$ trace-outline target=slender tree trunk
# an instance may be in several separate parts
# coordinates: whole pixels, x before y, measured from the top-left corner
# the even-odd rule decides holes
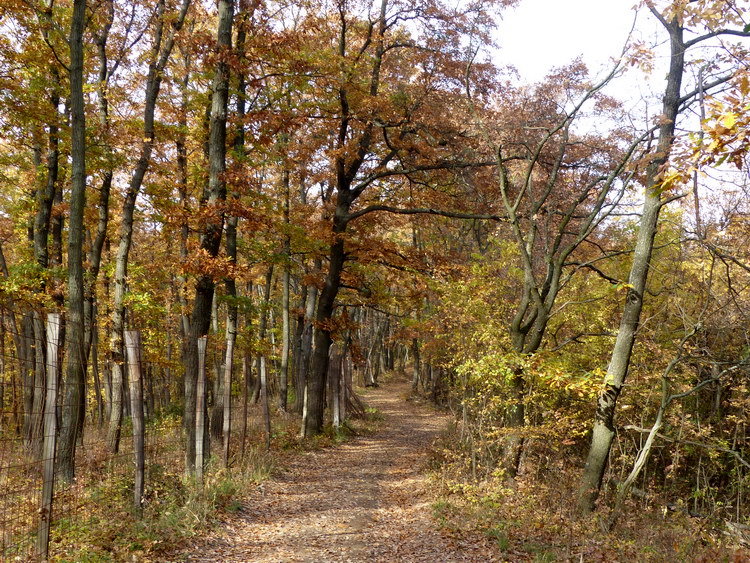
[[[135,204],[149,166],[155,138],[155,111],[164,71],[174,45],[175,35],[183,25],[191,0],[183,0],[180,11],[164,38],[165,0],[159,0],[157,7],[157,22],[152,49],[152,59],[146,81],[143,134],[139,158],[133,171],[124,199],[119,243],[116,258],[114,284],[115,282],[111,342],[112,389],[113,393],[108,433],[108,444],[110,451],[118,452],[123,408],[124,357],[125,301],[129,254],[132,242]]]
[[[32,355],[28,361],[33,364],[33,389],[33,397],[31,415],[32,434],[31,449],[35,456],[41,455],[44,437],[43,427],[46,392],[46,331],[39,311],[32,311],[31,316],[31,322],[33,342],[30,349]]]
[[[412,389],[415,393],[418,389],[420,378],[420,363],[419,346],[419,342],[417,338],[413,338],[411,346],[412,350],[413,362]]]
[[[85,356],[88,361],[93,346],[94,356],[92,367],[94,379],[94,389],[97,405],[98,425],[102,424],[103,410],[98,368],[97,347],[98,341],[96,285],[100,269],[102,254],[107,236],[109,217],[109,204],[111,188],[113,179],[114,161],[113,151],[110,145],[110,126],[108,100],[108,83],[110,75],[106,48],[110,30],[114,19],[114,0],[107,0],[105,4],[106,18],[100,33],[95,35],[99,64],[98,87],[99,120],[104,132],[104,148],[106,162],[99,193],[97,229],[88,253],[88,270],[85,277],[84,321],[85,329]],[[79,430],[82,431],[83,419],[81,417]]]
[[[99,370],[98,351],[99,333],[97,324],[95,323],[92,329],[92,339],[90,359],[94,384],[94,391],[97,408],[97,424],[102,427],[104,420],[104,401],[102,395],[102,388]],[[97,314],[96,306],[94,309],[93,319],[96,320]]]
[[[49,262],[50,266],[63,266],[63,240],[64,214],[59,211],[55,211],[55,208],[60,209],[63,202],[63,189],[56,189],[54,193],[53,211],[50,220],[51,242],[49,254]],[[62,153],[59,158],[58,185],[65,185],[66,177],[66,164],[70,155]],[[61,311],[64,306],[64,292],[59,283],[57,283],[50,289],[54,301],[59,306]],[[70,125],[71,104],[70,96],[65,101],[63,113],[64,120],[67,125]],[[60,347],[64,347],[63,337],[61,335]]]
[[[261,349],[256,360],[256,368],[258,376],[253,394],[253,403],[263,399],[263,378],[260,376],[261,372],[261,363],[265,361],[266,354],[264,341],[268,328],[269,308],[272,283],[273,279],[274,265],[271,264],[266,274],[263,290],[258,332],[258,341]]]
[[[241,458],[244,459],[246,443],[248,419],[249,407],[249,395],[251,383],[251,369],[250,365],[251,361],[248,351],[245,348],[243,355],[242,367],[243,385],[243,397],[242,420],[241,443]]]
[[[32,312],[27,312],[21,317],[20,331],[17,332],[17,356],[22,392],[23,414],[23,435],[25,445],[29,448],[33,448],[33,430],[35,426],[34,417],[32,417],[34,396],[33,350],[32,346],[34,338]]]
[[[585,514],[592,512],[598,497],[615,433],[614,422],[616,403],[626,379],[641,313],[660,210],[663,204],[659,183],[662,167],[667,161],[674,138],[675,126],[680,106],[680,95],[685,59],[685,47],[683,41],[683,30],[676,19],[665,23],[670,36],[671,54],[670,65],[663,102],[663,116],[654,158],[648,166],[643,209],[629,279],[629,285],[619,329],[604,383],[604,389],[598,398],[591,444],[578,493],[578,511]]]
[[[68,290],[67,327],[68,338],[67,355],[67,367],[62,415],[62,427],[58,444],[59,468],[62,479],[68,483],[74,478],[77,435],[81,413],[84,408],[85,392],[85,349],[84,322],[83,237],[86,177],[85,159],[86,153],[85,122],[85,109],[83,92],[84,66],[83,36],[86,14],[86,0],[74,0],[69,40],[70,58],[69,72],[71,95],[71,185],[68,254]]]
[[[223,203],[226,199],[227,190],[224,175],[226,168],[226,132],[229,80],[229,69],[226,57],[231,46],[234,0],[218,0],[217,50],[221,53],[217,60],[213,81],[208,147],[209,157],[209,176],[203,199],[205,203],[207,219],[202,231],[200,247],[209,257],[217,257],[220,246],[224,224]],[[215,287],[215,283],[211,275],[205,274],[198,277],[185,358],[185,427],[187,431],[186,454],[186,468],[191,474],[195,468],[195,406],[198,362],[197,351],[197,339],[207,334],[210,326],[212,305]]]
[[[318,288],[314,285],[308,287],[305,305],[304,320],[304,324],[300,348],[300,360],[297,369],[297,401],[295,411],[302,416],[305,399],[306,386],[311,365],[312,350],[315,332],[314,322],[313,324],[318,295]],[[315,261],[315,272],[319,271],[322,266],[322,262],[319,259]]]
[[[289,172],[286,168],[282,174],[282,179],[284,191],[284,223],[286,231],[284,237],[284,247],[283,252],[285,259],[282,277],[282,351],[280,367],[279,406],[282,411],[287,411],[290,340],[290,324],[289,311],[290,289],[290,273],[291,251],[289,230],[290,214],[290,195]]]
[[[301,292],[299,304],[297,308],[298,312],[295,319],[295,328],[292,340],[291,366],[294,379],[295,399],[291,409],[293,413],[301,414],[301,396],[303,392],[303,385],[300,385],[300,367],[301,359],[302,341],[305,325],[305,314],[304,314],[308,291],[308,286],[301,286]]]

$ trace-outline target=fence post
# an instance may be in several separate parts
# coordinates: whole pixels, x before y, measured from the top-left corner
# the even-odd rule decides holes
[[[41,560],[48,560],[48,552],[54,488],[56,439],[57,429],[57,412],[58,356],[60,325],[60,313],[50,313],[47,317],[47,339],[46,400],[44,418],[44,436],[42,453],[43,469],[43,484],[41,500],[37,550]]]
[[[124,332],[128,365],[134,450],[135,471],[134,508],[139,518],[142,514],[142,504],[144,491],[145,463],[145,432],[143,402],[143,393],[141,351],[141,331],[134,330]]]
[[[229,452],[231,425],[231,390],[232,376],[234,339],[232,335],[227,338],[227,345],[224,372],[224,377],[223,432],[224,444],[223,459],[225,468],[229,468]]]
[[[334,344],[329,362],[329,376],[332,398],[331,396],[332,408],[332,421],[334,429],[339,429],[341,424],[340,395],[340,380],[341,376],[338,346]]]
[[[205,405],[205,364],[207,340],[207,336],[202,336],[197,340],[198,352],[198,374],[196,394],[196,414],[195,418],[196,424],[196,442],[195,446],[196,456],[195,465],[197,482],[202,485],[203,483],[204,459],[204,443],[205,421],[204,413]]]
[[[344,347],[340,359],[340,394],[339,405],[340,417],[343,422],[347,417],[347,406],[349,398],[347,383],[348,361],[347,359],[348,347]]]

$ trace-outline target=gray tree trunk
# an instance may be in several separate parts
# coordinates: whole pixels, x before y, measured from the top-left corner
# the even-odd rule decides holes
[[[603,392],[598,397],[591,444],[579,488],[577,505],[579,512],[586,514],[594,511],[615,433],[614,422],[616,403],[625,381],[640,319],[655,234],[657,230],[659,213],[664,203],[660,188],[660,173],[668,158],[673,142],[676,122],[680,106],[680,94],[685,62],[685,46],[683,40],[683,29],[676,19],[670,22],[662,21],[670,35],[671,57],[663,103],[663,116],[659,131],[659,137],[653,160],[648,164],[643,209],[629,279],[629,285],[618,333],[605,379]]]
[[[149,166],[155,137],[155,111],[164,71],[174,45],[175,35],[183,25],[191,0],[183,0],[179,13],[173,23],[167,29],[164,38],[165,10],[165,0],[159,0],[152,49],[152,57],[146,81],[143,134],[139,158],[133,171],[124,199],[120,229],[120,236],[116,258],[114,282],[114,297],[111,342],[112,390],[112,401],[107,440],[110,451],[118,452],[123,406],[124,356],[125,302],[129,255],[132,242],[135,204]]]
[[[290,211],[290,197],[289,172],[286,168],[282,174],[282,179],[284,191],[284,223],[286,230],[284,237],[284,245],[283,252],[285,261],[283,266],[282,283],[282,352],[280,366],[279,408],[283,411],[287,411],[290,340],[290,319],[289,315],[291,247],[289,231]]]
[[[297,400],[295,406],[295,413],[302,415],[305,401],[305,391],[312,353],[312,346],[315,332],[315,328],[313,323],[318,295],[318,288],[314,285],[308,286],[305,304],[304,323],[300,345],[300,357],[299,364],[296,368],[297,372],[296,384],[297,392]],[[317,259],[315,262],[315,271],[318,272],[322,266],[321,260]]]

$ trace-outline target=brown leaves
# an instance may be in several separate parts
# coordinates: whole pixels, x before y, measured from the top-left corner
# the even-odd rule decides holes
[[[225,256],[211,257],[205,249],[198,248],[188,254],[188,258],[182,263],[182,272],[198,276],[208,275],[215,280],[226,278],[237,278],[246,270],[232,262]]]
[[[362,437],[336,448],[310,452],[290,458],[275,479],[264,484],[264,494],[250,493],[239,516],[226,524],[220,532],[189,551],[188,561],[249,561],[258,562],[285,561],[292,562],[315,561],[344,562],[385,561],[424,562],[482,562],[500,560],[500,555],[485,537],[475,533],[456,535],[440,529],[431,516],[431,496],[423,471],[424,451],[448,423],[448,418],[428,408],[403,401],[400,397],[408,393],[408,384],[398,383],[386,389],[368,391],[368,404],[386,415],[387,426],[375,435]]]

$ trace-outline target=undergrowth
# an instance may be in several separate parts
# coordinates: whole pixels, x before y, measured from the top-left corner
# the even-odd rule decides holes
[[[170,551],[215,523],[222,515],[239,510],[241,496],[256,487],[271,475],[274,458],[265,452],[254,450],[246,456],[242,466],[230,470],[207,468],[202,488],[192,479],[161,465],[151,465],[147,470],[142,517],[138,519],[132,506],[134,484],[132,475],[112,477],[86,490],[81,500],[86,516],[55,525],[52,540],[52,548],[59,561],[80,562],[98,562],[132,560],[146,560]]]
[[[50,550],[56,561],[81,563],[154,560],[177,551],[191,539],[208,531],[225,517],[241,509],[243,497],[256,490],[261,483],[271,477],[275,467],[283,463],[285,457],[301,451],[334,447],[354,437],[373,433],[383,426],[384,417],[377,409],[366,408],[366,417],[346,420],[337,429],[328,424],[322,434],[308,440],[299,440],[299,418],[285,413],[274,421],[270,452],[260,447],[248,450],[240,463],[237,459],[229,470],[219,467],[214,458],[207,466],[202,487],[178,469],[159,464],[148,464],[146,474],[142,516],[137,517],[133,507],[134,481],[132,473],[107,476],[106,480],[86,488],[79,497],[74,517],[58,516],[52,530]],[[249,434],[250,443],[260,444],[264,441],[258,425]]]
[[[542,475],[522,471],[515,480],[504,479],[501,470],[477,480],[472,477],[471,462],[457,445],[460,441],[455,430],[448,433],[434,446],[428,463],[433,493],[432,517],[443,534],[459,539],[463,537],[481,538],[494,545],[504,561],[669,561],[750,561],[750,552],[726,543],[725,538],[709,521],[690,517],[683,513],[666,512],[656,505],[647,505],[641,500],[633,500],[613,531],[605,533],[599,524],[601,518],[606,518],[609,494],[600,499],[600,511],[594,518],[578,518],[573,510],[579,467],[559,459]]]

